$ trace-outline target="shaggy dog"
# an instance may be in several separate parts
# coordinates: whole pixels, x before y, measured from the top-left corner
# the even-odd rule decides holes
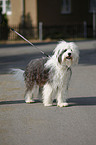
[[[69,43],[64,41],[60,41],[56,48],[54,49],[53,54],[51,57],[45,57],[38,59],[31,60],[27,66],[25,71],[24,72],[21,70],[17,70],[19,74],[22,73],[23,73],[25,81],[26,87],[25,98],[25,102],[28,103],[34,102],[34,97],[38,96],[39,95],[39,91],[42,87],[42,94],[43,102],[44,106],[52,106],[53,99],[55,98],[57,101],[57,106],[62,107],[68,106],[68,104],[66,101],[68,90],[69,83],[71,76],[72,72],[71,67],[74,65],[78,64],[79,54],[78,48],[75,43],[71,42]]]

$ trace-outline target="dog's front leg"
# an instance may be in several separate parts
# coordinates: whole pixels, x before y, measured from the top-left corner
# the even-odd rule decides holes
[[[66,103],[67,93],[68,89],[67,88],[59,89],[58,87],[57,100],[57,106],[60,107],[67,107],[68,105],[67,101]]]
[[[52,98],[53,90],[50,84],[48,83],[44,85],[43,90],[43,102],[44,106],[52,106]]]

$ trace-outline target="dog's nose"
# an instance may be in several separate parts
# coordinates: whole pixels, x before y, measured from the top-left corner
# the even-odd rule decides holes
[[[69,56],[71,56],[71,53],[68,53]]]

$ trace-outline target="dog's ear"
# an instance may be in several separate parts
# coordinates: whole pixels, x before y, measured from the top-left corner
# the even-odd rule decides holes
[[[58,57],[58,61],[61,65],[62,61],[62,55],[68,50],[67,49],[63,50],[59,55]],[[59,51],[60,51],[60,50],[59,49]],[[58,51],[58,53],[59,53],[59,52]]]
[[[61,65],[62,60],[61,59],[61,55],[59,55],[58,60],[58,61]]]

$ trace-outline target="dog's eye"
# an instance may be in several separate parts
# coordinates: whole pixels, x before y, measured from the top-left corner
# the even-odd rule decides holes
[[[66,49],[63,51],[66,52],[68,50]]]

